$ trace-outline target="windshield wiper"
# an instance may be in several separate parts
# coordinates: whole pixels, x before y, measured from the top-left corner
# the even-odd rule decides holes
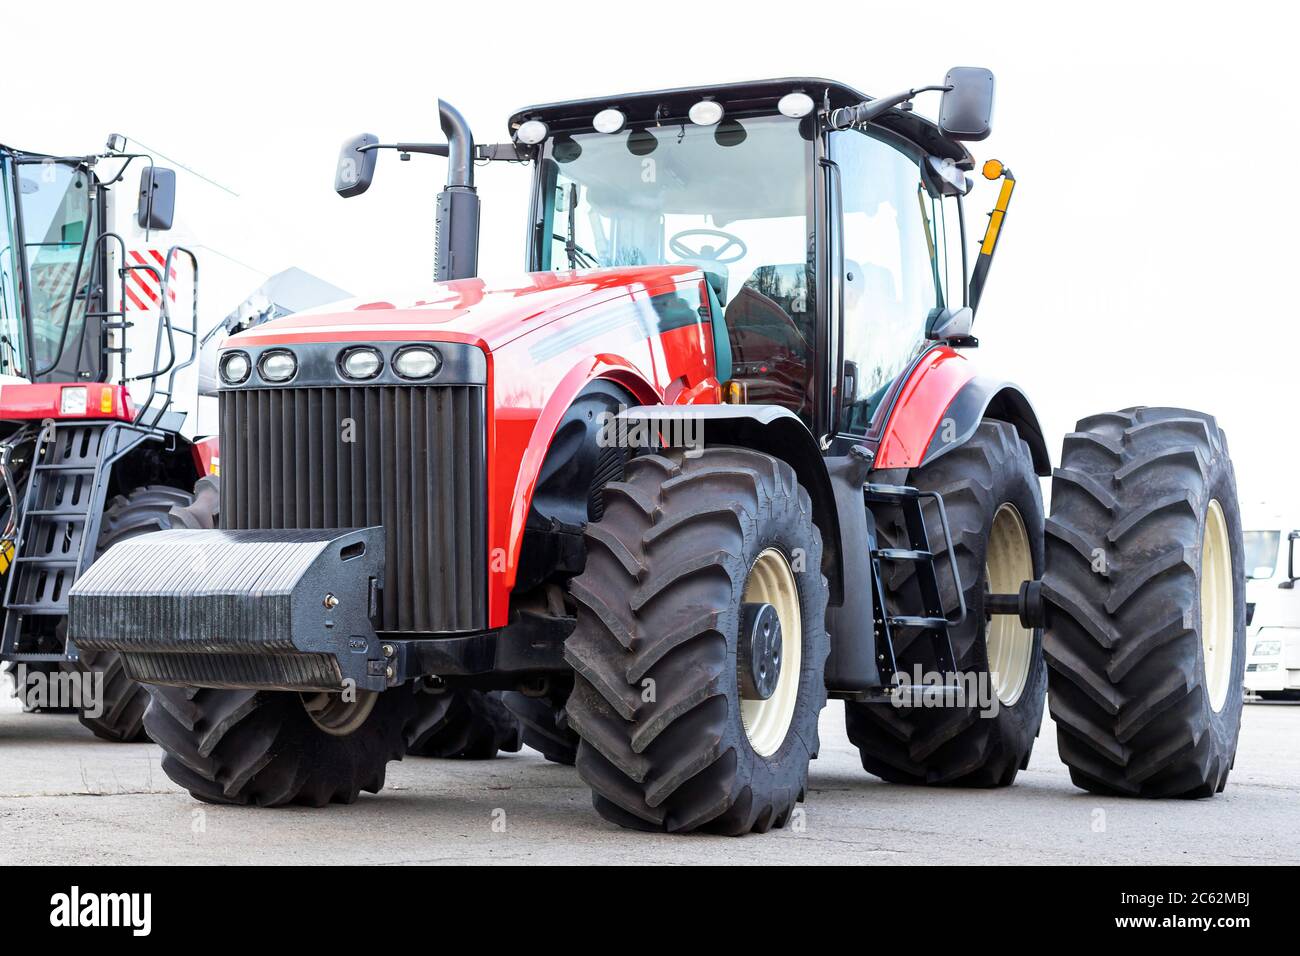
[[[555,233],[552,238],[565,243],[564,247],[570,268],[599,268],[599,263],[594,255],[568,237]]]

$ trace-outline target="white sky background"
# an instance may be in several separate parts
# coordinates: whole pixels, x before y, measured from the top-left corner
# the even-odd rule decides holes
[[[528,103],[772,76],[816,75],[839,79],[874,95],[940,81],[949,65],[987,65],[998,77],[993,137],[972,147],[979,161],[994,155],[1012,167],[1019,182],[975,332],[983,343],[971,356],[984,372],[1012,378],[1027,390],[1045,423],[1054,460],[1064,431],[1083,415],[1133,404],[1181,404],[1215,412],[1229,434],[1243,503],[1298,510],[1293,297],[1286,292],[1297,269],[1297,14],[1278,4],[827,3],[533,3],[417,4],[373,1],[347,4],[204,3],[135,10],[69,1],[7,10],[0,140],[35,152],[96,152],[109,131],[123,132],[239,191],[240,228],[209,243],[270,273],[295,264],[357,294],[389,299],[427,283],[431,271],[433,199],[446,170],[440,158],[381,156],[376,184],[364,197],[341,201],[330,189],[338,147],[353,132],[372,131],[385,140],[440,140],[433,100],[440,95],[461,108],[481,142],[503,140],[507,115]],[[477,173],[484,213],[481,272],[497,275],[522,268],[528,172],[496,164]],[[994,194],[982,179],[968,206],[975,241]],[[198,224],[203,217],[179,195],[177,212]],[[937,114],[937,95],[917,100],[922,113]]]

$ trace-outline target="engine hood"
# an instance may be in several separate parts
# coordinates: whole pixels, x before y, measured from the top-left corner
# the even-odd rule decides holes
[[[697,267],[689,265],[662,265],[575,271],[531,273],[505,280],[466,279],[432,285],[427,293],[406,299],[390,300],[360,298],[286,316],[228,338],[222,347],[318,342],[418,340],[462,342],[492,351],[521,336],[573,313],[638,293],[654,293],[688,275],[702,275]]]

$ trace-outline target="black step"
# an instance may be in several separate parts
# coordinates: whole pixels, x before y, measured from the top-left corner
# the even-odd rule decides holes
[[[887,617],[888,624],[892,627],[901,627],[925,629],[939,629],[948,627],[948,621],[942,617],[935,617],[903,615]]]
[[[34,470],[56,472],[70,473],[74,472],[92,474],[97,471],[97,467],[93,465],[42,464],[38,464],[34,466]]]
[[[18,604],[9,605],[6,610],[28,615],[37,615],[41,614],[57,616],[65,615],[68,611],[67,602],[40,602],[42,603]]]
[[[872,555],[883,560],[900,561],[929,561],[933,559],[932,551],[924,550],[897,548],[881,548],[872,551]]]
[[[13,559],[13,563],[31,564],[51,568],[76,567],[78,563],[77,559],[53,559],[42,556],[32,556],[22,555]]]
[[[883,484],[868,483],[863,486],[866,493],[879,499],[903,501],[917,498],[920,494],[918,489],[914,487]]]
[[[66,655],[60,652],[54,653],[31,653],[15,652],[5,656],[5,660],[18,663],[62,662],[68,659]]]

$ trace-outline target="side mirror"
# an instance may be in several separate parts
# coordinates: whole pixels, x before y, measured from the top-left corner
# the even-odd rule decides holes
[[[136,218],[139,227],[148,230],[169,230],[173,225],[175,205],[176,177],[174,170],[155,166],[144,170],[141,175]]]
[[[966,141],[980,141],[986,139],[991,131],[991,120],[993,105],[994,77],[991,71],[976,67],[953,67],[945,77],[944,86],[950,87],[943,95],[940,109],[939,126],[943,132],[954,139]]]
[[[1288,567],[1287,572],[1289,581],[1294,582],[1300,578],[1300,531],[1291,531],[1288,537],[1289,552],[1288,557]]]
[[[344,142],[340,152],[336,172],[334,189],[341,197],[348,198],[364,193],[372,183],[379,150],[362,148],[373,146],[378,143],[378,138],[371,134],[361,134]]]
[[[941,309],[931,317],[926,338],[937,341],[965,339],[969,336],[973,326],[973,310],[967,307]]]

